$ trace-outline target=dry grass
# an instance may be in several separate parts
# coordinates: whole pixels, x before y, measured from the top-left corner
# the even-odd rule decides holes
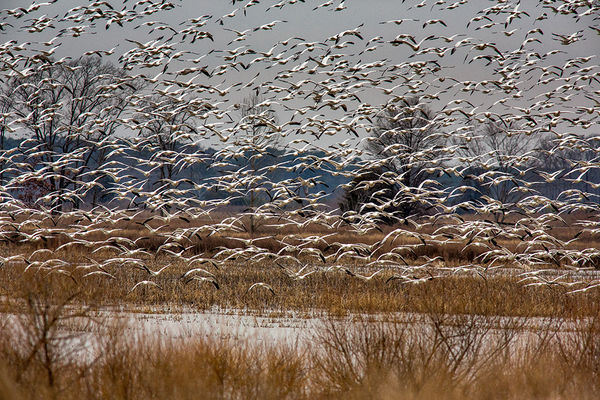
[[[189,265],[187,261],[196,254],[208,258],[226,248],[244,250],[242,239],[251,239],[250,235],[238,232],[193,235],[175,242],[190,248],[177,258],[156,250],[173,239],[128,220],[102,227],[119,230],[109,234],[97,231],[86,235],[84,239],[108,244],[104,250],[78,245],[55,251],[68,241],[74,221],[66,220],[39,223],[57,233],[34,240],[22,240],[35,228],[5,235],[0,257],[16,257],[0,266],[0,307],[4,312],[0,326],[0,399],[172,399],[203,398],[344,399],[388,398],[425,399],[598,398],[600,391],[600,289],[571,294],[572,287],[557,285],[525,286],[518,276],[503,275],[451,274],[445,268],[475,261],[482,251],[463,251],[463,243],[422,243],[414,237],[398,237],[393,245],[412,249],[400,253],[410,265],[422,265],[428,257],[442,256],[444,260],[412,271],[416,283],[390,279],[403,264],[384,266],[385,270],[368,282],[349,275],[345,270],[370,273],[361,262],[351,258],[336,261],[338,268],[318,257],[299,256],[300,260],[318,271],[301,280],[293,279],[266,254],[280,252],[286,244],[299,244],[302,237],[332,233],[319,225],[284,234],[267,228],[258,236],[273,236],[260,242],[260,255],[253,260],[251,251],[229,261]],[[201,338],[186,342],[130,335],[113,320],[98,320],[92,310],[109,306],[155,311],[224,308],[269,315],[292,311],[321,316],[326,322],[324,328],[308,336],[309,346],[260,345],[228,338]],[[345,242],[371,245],[381,240],[391,229],[360,236],[342,227],[324,242],[313,245],[329,260]],[[142,267],[118,258],[133,247],[114,238],[138,239],[136,247],[149,252],[137,258],[152,271],[168,266],[156,277]],[[184,273],[195,266],[205,268],[194,276],[214,276],[219,285],[182,279]],[[99,344],[95,357],[80,357],[79,338]],[[175,221],[167,228],[172,234],[191,225],[201,227],[216,221]],[[570,244],[573,249],[599,245],[586,233]],[[554,227],[553,235],[567,241],[575,235],[575,228]],[[497,243],[516,252],[519,240],[497,237]],[[263,288],[247,291],[253,282],[267,283],[276,294]],[[149,279],[160,287],[144,286],[131,290],[137,282]],[[396,249],[387,242],[374,255]],[[102,275],[85,275],[100,270],[99,265],[115,279]],[[420,233],[432,236],[434,228],[430,227]],[[40,247],[51,251],[31,256]],[[295,270],[298,266],[291,262],[284,265]],[[540,267],[563,268],[549,263]]]
[[[334,228],[313,223],[300,227],[292,223],[282,228],[277,226],[283,222],[277,218],[265,219],[259,231],[253,234],[220,228],[220,233],[214,233],[213,227],[220,224],[227,224],[237,220],[244,222],[240,216],[220,213],[200,218],[188,216],[174,217],[166,223],[159,216],[143,213],[134,218],[124,217],[116,220],[106,217],[93,223],[82,217],[58,217],[54,219],[23,215],[14,220],[0,214],[4,222],[0,230],[0,240],[6,244],[6,250],[0,252],[4,257],[13,253],[25,254],[41,248],[55,249],[72,240],[68,235],[77,232],[78,237],[93,242],[107,241],[116,236],[136,241],[138,247],[154,252],[162,245],[179,237],[176,241],[189,248],[189,254],[204,254],[209,257],[224,248],[237,248],[244,247],[240,241],[231,238],[247,239],[262,238],[256,244],[265,251],[278,252],[284,248],[285,244],[298,245],[301,238],[319,235],[328,235],[327,239],[310,246],[323,252],[326,257],[335,253],[339,248],[333,243],[374,245],[392,231],[399,228],[410,234],[394,236],[375,250],[373,257],[408,246],[412,250],[399,253],[409,261],[415,261],[424,256],[432,257],[441,256],[449,263],[470,263],[484,252],[483,247],[470,247],[465,251],[464,246],[472,241],[468,239],[459,240],[461,223],[457,222],[445,224],[443,220],[429,223],[421,219],[419,230],[410,224],[400,224],[393,226],[381,226],[379,230],[372,229],[368,234],[359,234],[346,224],[338,225]],[[527,230],[540,229],[557,239],[568,243],[565,249],[577,250],[600,247],[598,236],[582,233],[578,223],[589,220],[593,216],[572,216],[564,224],[556,222],[543,225],[530,226],[522,221],[510,221],[501,226],[482,216],[466,216],[467,222],[477,222],[497,233],[492,244],[485,234],[480,242],[493,249],[501,246],[512,252],[523,251],[525,241],[532,240]],[[70,248],[83,253],[88,253],[95,250],[78,246]],[[417,234],[427,239],[425,244],[411,234]],[[51,231],[52,233],[30,236],[41,230]],[[158,232],[149,231],[148,226],[154,229],[160,228]],[[552,263],[548,263],[548,267],[557,267]],[[505,234],[510,230],[513,236]],[[505,230],[509,224],[512,229]],[[519,235],[523,240],[513,237]],[[241,222],[235,226],[241,227]]]
[[[326,270],[334,264],[356,271],[363,271],[364,261],[353,259],[352,255],[364,258],[365,250],[350,251],[350,256],[336,261],[335,256],[342,244],[374,245],[395,227],[384,227],[382,231],[358,236],[347,227],[341,227],[334,232],[314,223],[303,230],[291,228],[283,232],[268,226],[278,220],[265,220],[258,237],[264,237],[253,254],[240,239],[251,239],[248,233],[232,232],[212,233],[203,231],[174,240],[173,235],[181,234],[184,229],[201,228],[236,217],[222,214],[195,218],[174,218],[163,232],[153,233],[142,224],[151,215],[141,214],[133,220],[124,219],[112,223],[102,220],[93,223],[82,217],[69,216],[36,220],[30,216],[19,216],[14,225],[33,219],[16,233],[9,223],[3,227],[4,244],[0,249],[0,257],[19,257],[0,268],[0,294],[5,299],[2,303],[5,308],[12,306],[10,300],[37,279],[42,279],[50,290],[62,291],[65,286],[75,288],[80,294],[77,301],[87,305],[152,306],[189,307],[200,309],[215,307],[249,309],[261,312],[296,310],[310,312],[320,311],[340,315],[350,312],[370,313],[387,312],[442,312],[460,314],[575,317],[589,314],[600,298],[599,288],[576,294],[567,294],[573,287],[555,286],[525,287],[518,277],[503,275],[453,275],[440,269],[479,261],[483,250],[472,247],[465,251],[463,243],[439,243],[434,240],[424,245],[415,237],[403,236],[387,241],[372,254],[371,260],[386,252],[396,252],[403,257],[395,260],[396,265],[386,265],[384,272],[368,282],[351,277],[341,269]],[[277,252],[295,257],[319,271],[300,281],[289,278],[268,255]],[[416,268],[410,276],[424,280],[417,284],[404,283],[400,280],[385,281],[407,264],[419,266],[437,255],[443,258],[425,269]],[[299,245],[303,237],[330,234],[326,239],[310,246],[328,259],[324,261],[319,255],[298,254],[298,249],[281,252],[285,245]],[[225,248],[244,254],[215,266],[209,263],[188,265],[186,261],[197,255],[210,258]],[[194,281],[187,283],[181,276],[193,267],[202,267],[214,276],[219,285],[218,290],[209,283]],[[153,272],[168,266],[159,276],[152,276],[138,265],[120,260],[125,250],[143,250],[149,252],[136,257]],[[86,241],[105,244],[103,250],[79,244],[58,250],[59,246],[74,241],[68,234],[78,231]],[[575,236],[577,229],[556,224],[549,231],[558,238],[566,241]],[[600,246],[597,240],[584,233],[568,246],[574,249],[584,246],[591,248]],[[187,248],[182,257],[173,257],[158,248],[168,242]],[[518,251],[519,241],[512,238],[497,237],[497,243],[512,251]],[[273,288],[275,295],[267,290],[246,291],[254,282],[265,282]],[[140,287],[131,293],[132,287],[141,280],[151,280],[161,287]],[[55,230],[34,239],[25,239],[37,229]],[[99,271],[99,264],[116,279],[101,275],[85,276],[90,272]],[[439,226],[427,226],[419,232],[430,236]],[[563,268],[550,261],[538,268]],[[33,252],[44,248],[51,251],[32,256]],[[153,230],[162,224],[158,221],[150,221]],[[127,239],[136,240],[136,246],[125,243]],[[287,263],[288,268],[297,269],[295,263]],[[574,223],[585,216],[579,216],[568,223]],[[501,266],[507,268],[516,267],[509,263]],[[426,280],[430,273],[437,278]],[[208,276],[203,271],[196,276]],[[116,229],[107,234],[106,229]]]
[[[432,399],[520,399],[524,398],[595,399],[600,395],[600,307],[587,317],[566,321],[560,318],[547,318],[534,327],[527,318],[507,318],[477,315],[451,315],[433,312],[423,315],[412,314],[398,320],[394,314],[354,319],[327,318],[323,328],[307,335],[307,345],[259,344],[230,338],[202,337],[185,342],[127,334],[126,327],[108,319],[99,321],[90,313],[78,307],[77,324],[69,323],[74,317],[72,305],[78,294],[67,288],[59,293],[46,293],[35,302],[25,303],[19,320],[20,334],[6,327],[12,322],[5,315],[0,333],[0,399],[190,399],[199,397],[209,399],[240,399],[253,398],[276,399]],[[69,358],[73,338],[85,334],[88,341],[99,344],[92,357]],[[56,321],[56,324],[40,325],[37,321]]]
[[[447,276],[412,284],[398,280],[386,281],[395,271],[387,270],[367,282],[350,276],[343,270],[320,270],[300,281],[292,279],[275,264],[260,263],[254,264],[227,263],[218,269],[209,264],[203,265],[204,269],[213,274],[219,285],[218,290],[209,282],[192,281],[188,283],[181,276],[189,268],[185,262],[175,262],[156,277],[151,277],[146,271],[131,265],[117,263],[105,269],[117,279],[111,279],[104,276],[83,276],[90,271],[67,266],[58,269],[24,271],[25,267],[11,266],[0,269],[0,286],[1,304],[6,311],[14,307],[13,299],[27,299],[21,293],[35,282],[42,281],[47,292],[51,294],[71,290],[78,291],[77,301],[84,305],[141,307],[209,309],[215,307],[253,310],[259,313],[294,310],[310,314],[320,312],[341,315],[352,313],[408,312],[524,316],[553,316],[576,317],[590,314],[600,301],[600,291],[594,290],[576,294],[566,294],[569,289],[557,285],[551,286],[525,287],[516,277],[492,276],[485,279],[478,276]],[[249,285],[256,282],[265,282],[273,288],[275,294],[261,287],[248,292]],[[147,261],[149,268],[156,270],[168,262],[160,259]],[[130,290],[140,280],[151,280],[161,287],[144,286]],[[208,276],[203,272],[198,272],[196,276]],[[427,276],[422,270],[420,275]]]

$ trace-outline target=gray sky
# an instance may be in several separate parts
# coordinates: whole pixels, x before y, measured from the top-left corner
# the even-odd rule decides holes
[[[18,20],[8,16],[5,21],[14,24],[13,28],[6,26],[0,37],[0,42],[15,40],[20,43],[27,42],[32,54],[38,49],[49,49],[39,43],[53,38],[61,29],[71,26],[84,26],[85,32],[80,37],[61,37],[53,43],[60,44],[53,54],[58,59],[68,56],[75,58],[87,51],[116,49],[106,59],[117,64],[120,56],[137,46],[125,39],[146,43],[154,39],[164,42],[172,33],[171,29],[155,30],[160,25],[169,26],[178,31],[190,26],[190,19],[206,15],[211,16],[200,30],[209,31],[215,41],[205,38],[192,43],[189,37],[182,42],[171,41],[170,55],[182,50],[191,52],[170,62],[163,77],[186,82],[195,75],[174,77],[174,72],[190,66],[206,66],[210,69],[225,63],[226,51],[244,46],[257,52],[266,52],[274,46],[273,55],[281,54],[281,59],[291,56],[301,47],[292,47],[301,40],[292,40],[287,46],[279,42],[297,36],[308,42],[322,42],[343,31],[358,28],[361,38],[353,35],[344,36],[337,44],[349,41],[347,48],[333,49],[333,40],[283,65],[270,66],[273,62],[258,62],[246,70],[238,66],[238,71],[230,68],[227,73],[209,78],[199,73],[194,82],[217,87],[221,90],[240,82],[245,84],[258,75],[249,87],[241,89],[237,87],[225,96],[201,95],[212,101],[220,101],[219,108],[229,109],[232,117],[236,116],[233,106],[258,87],[263,95],[276,101],[273,106],[282,121],[290,120],[291,114],[288,109],[314,103],[310,95],[305,98],[301,95],[284,103],[278,100],[287,93],[278,94],[268,90],[268,82],[277,87],[307,79],[323,82],[329,77],[324,72],[328,68],[318,68],[316,74],[294,73],[291,78],[274,81],[278,74],[306,62],[312,67],[316,65],[309,57],[320,60],[326,54],[339,54],[350,66],[360,63],[383,61],[382,66],[370,67],[369,80],[395,74],[388,69],[392,66],[414,61],[427,61],[429,66],[439,63],[441,70],[417,79],[424,80],[423,93],[431,94],[452,88],[429,102],[434,110],[456,107],[451,101],[463,99],[468,100],[476,107],[475,112],[519,113],[515,107],[526,108],[536,101],[537,96],[560,86],[561,82],[550,82],[543,86],[536,86],[535,82],[543,72],[535,69],[517,79],[518,88],[526,91],[504,103],[493,104],[507,95],[502,89],[483,94],[481,84],[477,91],[462,92],[456,81],[478,82],[497,79],[498,63],[487,66],[484,59],[468,62],[476,55],[495,54],[495,49],[474,50],[471,45],[459,48],[454,55],[446,52],[442,58],[431,54],[417,55],[407,44],[393,45],[389,43],[401,34],[413,35],[416,43],[432,35],[450,37],[458,35],[449,43],[437,38],[426,40],[419,49],[450,46],[467,37],[474,43],[492,43],[503,55],[519,48],[529,30],[539,27],[543,32],[528,35],[541,41],[529,43],[525,50],[542,54],[554,49],[562,51],[535,62],[534,67],[564,66],[567,60],[579,57],[594,56],[584,65],[593,66],[592,72],[598,73],[599,36],[588,26],[599,26],[594,14],[583,16],[577,21],[571,16],[556,15],[538,2],[509,2],[509,9],[527,12],[506,25],[508,13],[493,15],[493,21],[485,19],[467,24],[471,18],[481,15],[480,11],[495,5],[493,1],[404,1],[382,0],[370,2],[357,0],[333,1],[331,6],[313,10],[325,1],[286,2],[285,7],[266,9],[278,2],[265,0],[244,10],[249,1],[181,1],[172,1],[174,8],[137,19],[121,27],[114,22],[105,30],[106,20],[98,19],[92,27],[89,22],[65,21],[38,33],[27,33],[30,17],[62,17],[75,7],[86,2],[61,0],[55,4],[46,6]],[[393,75],[393,81],[354,90],[364,105],[383,106],[390,98],[381,88],[394,89],[393,94],[406,94],[410,87],[402,83],[403,79]],[[326,107],[303,116],[302,123],[309,117],[346,121],[353,118],[353,110],[334,110]],[[574,107],[591,104],[585,96],[600,88],[594,80],[586,92],[575,93],[556,107]],[[352,143],[360,141],[350,132],[341,132],[332,137],[324,136],[322,145],[330,145],[346,139]],[[164,61],[155,68],[134,68],[130,73],[141,73],[150,77],[159,73],[166,66]],[[533,59],[525,54],[506,64],[521,68]],[[580,40],[562,45],[560,35],[570,35],[580,31]],[[237,35],[227,29],[242,31],[250,29],[247,39],[229,44]],[[114,10],[132,9],[134,1],[121,2],[112,0]],[[4,0],[7,9],[30,5],[29,1]],[[272,30],[251,30],[273,21],[279,21]],[[257,57],[255,53],[237,58],[245,64]],[[333,74],[334,83],[344,84],[339,75]],[[407,20],[399,24],[382,22],[401,19]],[[362,52],[374,44],[380,46],[373,51]],[[445,25],[439,22],[423,25],[428,21],[441,19]],[[203,57],[197,65],[188,61]],[[221,17],[235,10],[234,17]],[[374,37],[382,37],[379,41],[368,43]],[[398,75],[407,73],[405,68],[398,71]],[[353,101],[351,107],[358,107],[360,103]],[[496,21],[495,26],[480,28]],[[360,130],[361,139],[368,134]],[[138,12],[148,5],[136,7]],[[547,19],[535,21],[545,14]],[[462,103],[467,110],[472,106]]]

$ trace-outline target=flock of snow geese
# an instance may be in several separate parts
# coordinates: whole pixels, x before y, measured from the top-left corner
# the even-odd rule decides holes
[[[0,250],[3,269],[20,263],[30,270],[69,274],[68,261],[57,257],[76,246],[109,256],[77,264],[89,276],[116,279],[109,268],[125,264],[146,271],[149,277],[130,288],[161,287],[154,279],[171,264],[154,271],[146,261],[159,254],[189,266],[181,280],[221,287],[208,266],[271,261],[293,280],[304,280],[320,269],[337,270],[364,281],[379,279],[384,268],[394,271],[388,282],[420,283],[446,274],[515,271],[526,285],[562,285],[569,292],[588,291],[600,286],[600,278],[592,272],[600,268],[600,122],[600,2],[594,0],[398,1],[386,5],[385,19],[375,19],[364,1],[236,0],[203,4],[173,0],[91,1],[67,10],[64,1],[53,0],[0,10],[0,239],[8,245]],[[422,254],[426,246],[475,254],[467,265]],[[196,244],[211,237],[220,237],[229,244],[209,252],[194,251]],[[138,239],[120,234],[125,223],[138,227]],[[149,235],[162,238],[155,251],[141,245]],[[265,282],[248,282],[248,290],[275,290]],[[34,253],[17,254],[23,244],[33,244]],[[338,208],[338,203],[350,198],[360,202]],[[207,10],[225,9],[225,15],[202,14]]]

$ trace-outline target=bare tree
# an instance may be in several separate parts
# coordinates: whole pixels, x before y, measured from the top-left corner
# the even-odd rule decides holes
[[[372,132],[365,146],[368,154],[377,162],[371,165],[363,177],[386,174],[386,183],[382,186],[381,182],[377,187],[369,186],[367,191],[359,178],[345,192],[343,201],[340,205],[342,211],[353,210],[361,213],[386,203],[390,205],[385,210],[399,218],[424,211],[424,206],[411,195],[429,177],[425,169],[440,156],[441,144],[440,127],[435,121],[435,113],[417,97],[405,98],[399,105],[388,105],[374,121]],[[376,198],[372,198],[374,193],[378,193]]]
[[[84,57],[67,63],[54,63],[50,60],[39,66],[35,72],[25,77],[13,77],[4,88],[5,93],[10,92],[13,101],[9,110],[16,116],[15,124],[24,140],[19,147],[25,171],[33,180],[43,180],[51,195],[45,198],[45,203],[56,212],[69,203],[74,207],[78,207],[88,191],[96,186],[97,174],[93,172],[103,165],[108,150],[104,142],[113,135],[119,125],[118,118],[128,106],[128,96],[139,89],[137,82],[109,63],[103,63],[100,57]],[[85,179],[90,185],[80,185]]]
[[[267,149],[277,147],[280,141],[280,136],[273,128],[277,126],[278,120],[276,114],[270,107],[264,97],[258,94],[251,94],[243,100],[239,106],[240,120],[238,126],[239,130],[236,136],[236,143],[240,146],[250,146],[250,150],[254,149],[257,151],[263,148]],[[261,157],[255,157],[254,160],[258,161]]]
[[[195,123],[197,107],[193,100],[187,101],[183,104],[167,96],[153,96],[142,101],[135,116],[140,137],[144,140],[141,147],[150,152],[149,167],[158,171],[159,178],[151,184],[158,187],[161,194],[166,192],[171,187],[178,184],[173,182],[176,174],[175,168],[178,158],[185,154],[184,147],[193,142],[193,136],[196,132]]]
[[[5,139],[7,138],[7,134],[13,130],[9,128],[10,118],[10,112],[13,107],[13,101],[9,93],[5,92],[0,94],[0,163],[0,186],[4,185],[5,174],[6,166],[7,166],[6,147]]]
[[[258,94],[252,94],[243,100],[239,106],[240,118],[238,125],[238,130],[233,143],[240,155],[237,164],[242,172],[249,176],[241,190],[245,192],[242,197],[248,207],[249,217],[249,222],[245,229],[253,235],[259,226],[259,222],[255,213],[256,209],[264,199],[261,195],[266,178],[258,173],[260,169],[275,159],[274,153],[280,141],[280,135],[276,128],[278,122],[276,114],[266,103],[264,98]]]
[[[528,181],[531,177],[530,168],[534,166],[537,158],[534,150],[536,138],[516,123],[512,121],[491,118],[484,122],[473,125],[467,137],[460,139],[459,155],[463,157],[469,165],[471,173],[466,176],[468,182],[475,186],[484,195],[502,204],[500,212],[495,214],[496,220],[503,220],[507,209],[508,209],[527,194]]]
[[[43,277],[37,275],[29,282],[22,284],[21,295],[23,311],[15,316],[15,323],[13,328],[20,337],[18,348],[21,356],[14,360],[19,367],[16,378],[17,382],[27,383],[30,376],[37,376],[30,371],[36,369],[42,372],[46,377],[48,386],[61,390],[71,383],[72,374],[67,373],[76,367],[89,367],[90,363],[81,359],[80,355],[86,348],[85,332],[99,328],[96,324],[97,320],[91,316],[90,307],[80,304],[75,305],[81,294],[71,280],[66,282],[65,275],[54,274]]]
[[[572,134],[571,141],[577,144],[577,148],[561,144],[561,140],[553,140],[551,136],[547,136],[542,139],[536,149],[538,156],[536,167],[537,173],[540,177],[539,191],[551,198],[556,199],[560,193],[569,188],[582,190],[586,193],[599,194],[598,185],[600,181],[600,175],[597,168],[590,168],[590,163],[597,159],[599,151],[599,141],[596,136],[589,136]]]

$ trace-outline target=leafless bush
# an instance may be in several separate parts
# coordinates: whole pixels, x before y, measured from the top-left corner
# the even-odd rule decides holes
[[[14,379],[17,384],[30,384],[43,375],[48,387],[60,392],[75,378],[73,371],[84,370],[87,363],[92,362],[84,357],[88,342],[88,336],[94,326],[94,320],[89,312],[89,308],[80,304],[75,305],[79,293],[73,285],[62,283],[55,287],[50,281],[67,279],[59,276],[37,276],[22,288],[20,300],[21,312],[8,319],[14,323],[11,329],[6,331],[2,339],[2,351],[9,363],[13,365],[16,372]]]
[[[363,394],[382,395],[381,388],[400,390],[418,397],[433,393],[459,394],[478,381],[492,365],[505,365],[510,358],[510,348],[522,327],[524,319],[511,319],[493,318],[475,315],[454,316],[439,314],[420,315],[414,314],[404,321],[392,320],[371,321],[364,319],[354,322],[327,321],[324,327],[317,335],[318,350],[314,353],[314,364],[317,371],[319,386],[331,388],[333,394],[348,393]]]

